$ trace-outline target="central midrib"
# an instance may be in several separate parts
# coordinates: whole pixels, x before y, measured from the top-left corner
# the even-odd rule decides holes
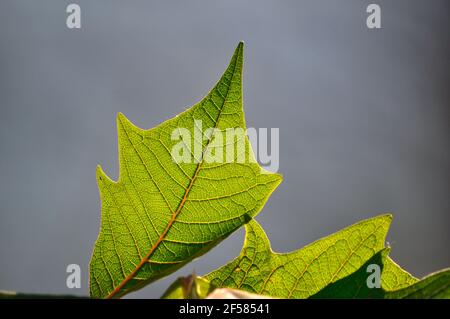
[[[203,152],[201,160],[198,164],[195,172],[176,211],[172,214],[171,218],[163,231],[156,242],[152,246],[147,254],[139,263],[131,273],[127,276],[124,279],[106,298],[108,299],[112,298],[119,293],[125,284],[135,277],[135,276],[144,265],[148,262],[150,258],[159,246],[159,245],[164,239],[166,235],[175,221],[178,215],[181,211],[185,203],[203,163],[203,159],[206,152],[212,140],[213,134],[211,134]],[[239,53],[238,51],[236,58],[233,69],[231,78],[230,83],[224,96],[224,101],[217,117],[216,123],[214,128],[217,128],[228,94],[238,63]]]

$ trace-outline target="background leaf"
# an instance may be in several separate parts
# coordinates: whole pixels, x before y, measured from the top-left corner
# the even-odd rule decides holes
[[[444,270],[429,276],[419,281],[415,279],[409,279],[407,284],[404,280],[406,278],[404,275],[405,271],[398,266],[392,267],[393,262],[388,257],[389,249],[385,249],[376,254],[357,271],[349,276],[329,285],[310,298],[317,299],[330,298],[339,299],[344,298],[359,299],[363,298],[378,299],[394,299],[417,298],[427,299],[438,298],[450,298],[450,270]],[[382,280],[380,288],[369,288],[366,282],[369,275],[366,268],[373,263],[379,265],[382,270]],[[393,291],[387,288],[392,286],[404,288]]]
[[[215,287],[226,287],[240,289],[255,293],[282,298],[306,298],[315,294],[330,284],[348,276],[355,272],[369,260],[375,254],[384,248],[386,235],[392,219],[392,215],[384,215],[362,221],[327,237],[321,239],[299,250],[288,253],[275,253],[271,250],[269,240],[261,227],[256,221],[252,221],[246,225],[246,237],[240,256],[228,264],[205,276]],[[402,283],[407,280],[415,281],[414,277],[408,276],[393,263],[390,267],[392,273],[399,273]],[[390,286],[396,286],[392,282]]]
[[[404,288],[400,290],[386,293],[385,298],[392,299],[450,299],[450,269],[448,268],[429,275],[412,285]]]
[[[210,282],[203,278],[193,274],[186,277],[181,277],[171,284],[161,298],[164,299],[203,299],[207,297],[215,288]]]
[[[245,128],[242,100],[242,80],[243,42],[237,48],[225,73],[208,95],[200,102],[179,115],[150,130],[139,129],[120,114],[117,119],[119,146],[120,174],[117,183],[108,178],[99,166],[97,173],[97,178],[102,204],[102,215],[100,233],[95,245],[90,267],[90,292],[92,297],[120,297],[176,270],[194,258],[206,252],[258,213],[271,193],[281,181],[281,176],[264,171],[255,161],[247,136],[243,135],[245,150],[234,151],[231,163],[211,163],[206,160],[214,155],[211,151],[215,142],[213,137],[201,141],[201,157],[196,156],[194,146],[184,141],[186,147],[198,161],[178,164],[173,161],[171,154],[172,147],[180,142],[172,140],[171,133],[185,127],[193,137],[195,133],[205,133],[208,128],[216,128],[222,132],[230,128]],[[246,160],[243,164],[236,161],[243,151]],[[224,157],[228,155],[226,146],[222,145]],[[195,120],[202,120],[201,128]],[[238,140],[231,143],[236,145]]]
[[[164,299],[237,299],[265,299],[270,297],[254,294],[241,290],[226,288],[215,288],[210,282],[203,278],[193,274],[193,275],[178,278],[166,291],[161,298]]]
[[[403,269],[390,258],[387,255],[388,251],[386,251],[386,255],[382,257],[382,270],[381,285],[385,290],[390,291],[401,289],[409,286],[417,282],[419,280],[413,276],[409,273]],[[381,251],[380,254],[384,254]]]

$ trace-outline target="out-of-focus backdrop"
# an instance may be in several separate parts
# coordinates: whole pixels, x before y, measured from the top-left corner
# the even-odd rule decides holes
[[[0,7],[0,289],[34,292],[88,294],[88,264],[99,227],[100,205],[94,169],[99,162],[110,177],[117,178],[118,168],[115,116],[120,111],[141,128],[150,128],[180,112],[200,99],[219,78],[239,40],[245,40],[244,99],[247,123],[251,127],[280,127],[280,170],[285,179],[257,218],[266,230],[276,252],[293,250],[360,220],[385,212],[393,212],[395,218],[388,238],[394,259],[415,275],[420,276],[450,265],[450,190],[450,93],[450,5],[448,1],[363,1],[195,1],[73,1],[81,6],[81,30],[71,30],[66,27],[66,7],[70,1],[42,1],[2,0]],[[176,277],[195,271],[199,274],[208,272],[234,258],[241,249],[244,232],[242,228],[209,253],[170,276],[130,296],[147,298],[158,297]],[[82,270],[82,289],[69,290],[66,286],[66,264],[78,263]],[[381,30],[369,30],[366,26],[366,6],[372,2],[381,5]]]

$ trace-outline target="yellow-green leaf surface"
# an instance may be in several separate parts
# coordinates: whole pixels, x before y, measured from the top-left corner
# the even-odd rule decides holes
[[[445,298],[450,298],[450,269],[443,270],[428,276],[419,281],[413,278],[405,281],[406,276],[406,272],[397,266],[393,266],[393,262],[388,257],[389,249],[385,249],[376,254],[357,271],[350,275],[336,282],[329,285],[310,298],[317,299],[327,299],[331,298],[336,299],[395,299],[418,298],[422,299]],[[367,281],[370,274],[367,270],[370,265],[378,265],[382,271],[382,276],[381,285],[379,288],[367,285]],[[394,285],[396,289],[390,289]]]
[[[429,275],[414,284],[409,286],[402,289],[391,292],[387,292],[384,298],[391,299],[450,299],[450,269],[448,268]]]
[[[102,206],[100,231],[90,264],[90,295],[99,298],[113,298],[122,296],[176,270],[194,258],[204,253],[245,223],[259,212],[269,196],[281,181],[281,176],[263,170],[255,161],[247,136],[243,135],[245,149],[237,147],[238,139],[221,144],[215,143],[216,135],[208,134],[207,129],[215,129],[223,133],[231,128],[245,129],[242,96],[243,43],[239,43],[229,65],[222,77],[206,97],[188,110],[150,130],[144,130],[134,126],[120,113],[117,120],[119,147],[120,174],[117,182],[112,181],[100,168],[96,171]],[[201,156],[195,153],[195,145],[183,139],[183,143],[194,159],[189,162],[175,162],[171,150],[181,141],[173,139],[173,133],[186,128],[193,136],[200,132],[208,137],[200,140]],[[226,147],[230,143],[235,145],[230,161],[220,162],[211,161],[220,149],[225,159],[232,152]],[[237,160],[243,151],[245,162]]]
[[[374,255],[385,247],[385,238],[392,219],[392,215],[381,215],[381,216],[362,221],[327,237],[321,239],[299,250],[288,253],[276,253],[271,250],[269,240],[261,227],[256,221],[252,221],[246,225],[246,237],[240,256],[228,264],[205,276],[214,286],[240,289],[259,294],[282,298],[307,298],[315,294],[327,286],[354,273]],[[391,261],[389,261],[390,276],[397,279],[397,283],[390,279],[386,279],[391,288],[412,284],[416,280]]]
[[[180,277],[171,285],[161,297],[163,299],[240,299],[265,299],[270,297],[261,295],[253,294],[246,291],[227,288],[216,288],[207,280],[194,274],[186,277]]]
[[[203,299],[207,297],[215,288],[215,287],[210,284],[210,282],[203,278],[194,274],[186,277],[181,277],[171,284],[169,287],[161,297],[161,299]]]
[[[384,290],[388,291],[392,291],[401,289],[410,286],[419,280],[413,276],[409,273],[403,269],[391,259],[387,256],[388,250],[383,250],[387,252],[382,258],[382,268],[381,285]]]

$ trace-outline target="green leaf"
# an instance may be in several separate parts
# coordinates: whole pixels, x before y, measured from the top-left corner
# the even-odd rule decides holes
[[[390,258],[387,256],[388,250],[386,250],[385,256],[382,256],[382,270],[381,285],[385,290],[390,291],[401,289],[409,286],[419,281],[409,273],[403,269]],[[381,251],[380,254],[384,254]]]
[[[246,134],[221,144],[216,134],[208,134],[208,129],[213,128],[223,133],[232,128],[246,129],[242,101],[243,42],[237,48],[226,71],[220,80],[203,100],[179,115],[150,130],[143,130],[133,125],[120,113],[117,120],[119,145],[120,174],[117,182],[112,181],[98,166],[97,179],[102,205],[102,215],[99,236],[95,244],[90,266],[90,292],[93,297],[119,297],[173,272],[194,258],[206,252],[258,213],[270,195],[281,181],[281,176],[263,170],[256,162]],[[185,128],[191,136],[204,133],[208,138],[195,140],[193,144],[183,135],[181,140],[172,140],[174,132],[176,139]],[[174,161],[173,148],[181,145],[179,153],[193,159],[185,163]],[[226,162],[214,162],[220,150]],[[243,141],[245,148],[239,148]]]
[[[171,284],[171,285],[166,291],[161,298],[164,299],[206,299],[204,298],[213,299],[265,299],[270,297],[254,294],[241,290],[226,288],[215,288],[210,282],[203,278],[193,274],[186,277],[181,277]]]
[[[412,285],[396,291],[391,292],[387,292],[385,298],[392,299],[450,299],[450,268],[448,268],[429,275]]]
[[[207,297],[207,295],[213,291],[215,287],[209,283],[210,282],[203,278],[193,274],[186,277],[180,277],[174,282],[169,287],[166,291],[161,298],[164,299],[203,299]]]
[[[394,299],[417,298],[425,299],[440,298],[450,298],[450,269],[444,270],[431,275],[419,281],[410,277],[406,280],[405,271],[397,266],[393,266],[393,262],[387,257],[389,249],[385,249],[376,254],[358,270],[349,276],[329,285],[309,298],[318,299],[326,299],[330,298],[337,299]],[[380,288],[373,287],[369,288],[367,281],[369,274],[367,270],[369,265],[378,265],[382,271],[381,284]],[[399,287],[402,286],[405,288],[392,291],[391,286]]]
[[[273,299],[272,297],[261,295],[250,293],[246,291],[236,289],[226,288],[216,288],[216,289],[211,292],[211,293],[207,295],[206,299]]]
[[[384,249],[372,256],[368,261],[352,274],[328,285],[309,298],[313,299],[379,299],[384,298],[386,291],[385,287],[385,282],[391,286],[398,286],[396,278],[404,272],[401,268],[397,267],[388,266],[388,264],[393,264],[387,256],[388,256],[389,249]],[[371,273],[367,271],[369,265],[375,265],[379,266],[381,277],[381,287],[379,288],[374,287],[370,289],[367,283],[368,278]],[[391,268],[390,275],[387,279],[383,277],[385,273],[385,268]],[[417,280],[413,279],[409,284],[413,283]]]
[[[336,233],[321,239],[299,250],[288,253],[276,253],[271,250],[269,240],[261,227],[256,221],[252,221],[246,225],[246,237],[240,256],[228,264],[205,276],[215,287],[225,287],[245,290],[254,293],[283,298],[307,298],[317,293],[330,284],[348,276],[355,272],[375,254],[384,248],[386,235],[392,219],[392,215],[382,215],[355,224]],[[392,262],[390,269],[392,276],[398,276],[399,283],[388,280],[391,287],[399,286],[407,282],[412,283],[415,279]]]

